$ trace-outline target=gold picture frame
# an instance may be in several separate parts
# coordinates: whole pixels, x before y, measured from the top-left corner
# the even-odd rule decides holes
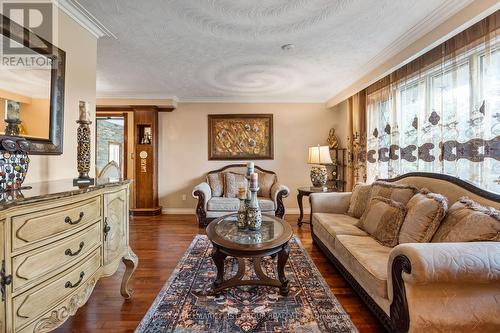
[[[257,160],[274,159],[273,124],[273,114],[219,114],[215,115],[208,115],[208,160]]]

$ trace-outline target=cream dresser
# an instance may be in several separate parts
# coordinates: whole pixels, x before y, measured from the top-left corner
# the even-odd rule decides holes
[[[138,259],[129,246],[128,223],[129,181],[102,181],[96,185],[84,188],[72,187],[72,180],[57,181],[32,184],[32,188],[8,195],[4,194],[0,201],[0,254],[1,266],[0,277],[2,302],[0,310],[0,332],[48,332],[58,327],[81,306],[85,304],[99,278],[115,273],[121,260],[125,263],[126,267],[121,286],[121,294],[126,298],[131,297],[127,285],[130,278],[137,265]]]

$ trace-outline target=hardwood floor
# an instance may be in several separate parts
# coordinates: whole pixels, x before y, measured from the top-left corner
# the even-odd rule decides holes
[[[139,265],[132,279],[131,285],[134,291],[132,299],[127,301],[122,298],[119,291],[121,279],[124,269],[123,263],[115,275],[100,280],[86,305],[78,310],[75,316],[71,318],[55,332],[93,332],[113,333],[132,332],[149,308],[155,297],[166,281],[191,242],[195,234],[204,234],[204,229],[198,228],[194,215],[163,215],[155,217],[135,217],[130,220],[130,242],[133,249],[139,258]],[[328,284],[361,333],[368,332],[384,332],[382,327],[361,300],[354,292],[318,248],[312,244],[309,225],[303,225],[300,229],[296,225],[297,215],[288,215],[287,219]]]

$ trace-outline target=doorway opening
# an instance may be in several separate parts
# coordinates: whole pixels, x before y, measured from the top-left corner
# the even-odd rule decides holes
[[[127,114],[113,113],[103,113],[97,112],[96,117],[96,173],[98,176],[108,164],[116,164],[120,171],[120,178],[127,178]]]

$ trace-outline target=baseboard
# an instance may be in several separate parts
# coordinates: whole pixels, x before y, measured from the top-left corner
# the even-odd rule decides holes
[[[188,215],[195,214],[195,208],[163,208],[162,210],[162,214],[169,214]]]
[[[162,210],[162,214],[169,214],[188,215],[195,214],[195,208],[163,208]],[[299,208],[286,208],[285,211],[286,214],[296,214],[298,215],[300,213]],[[306,215],[310,213],[310,209],[305,207],[304,211],[304,215]]]

